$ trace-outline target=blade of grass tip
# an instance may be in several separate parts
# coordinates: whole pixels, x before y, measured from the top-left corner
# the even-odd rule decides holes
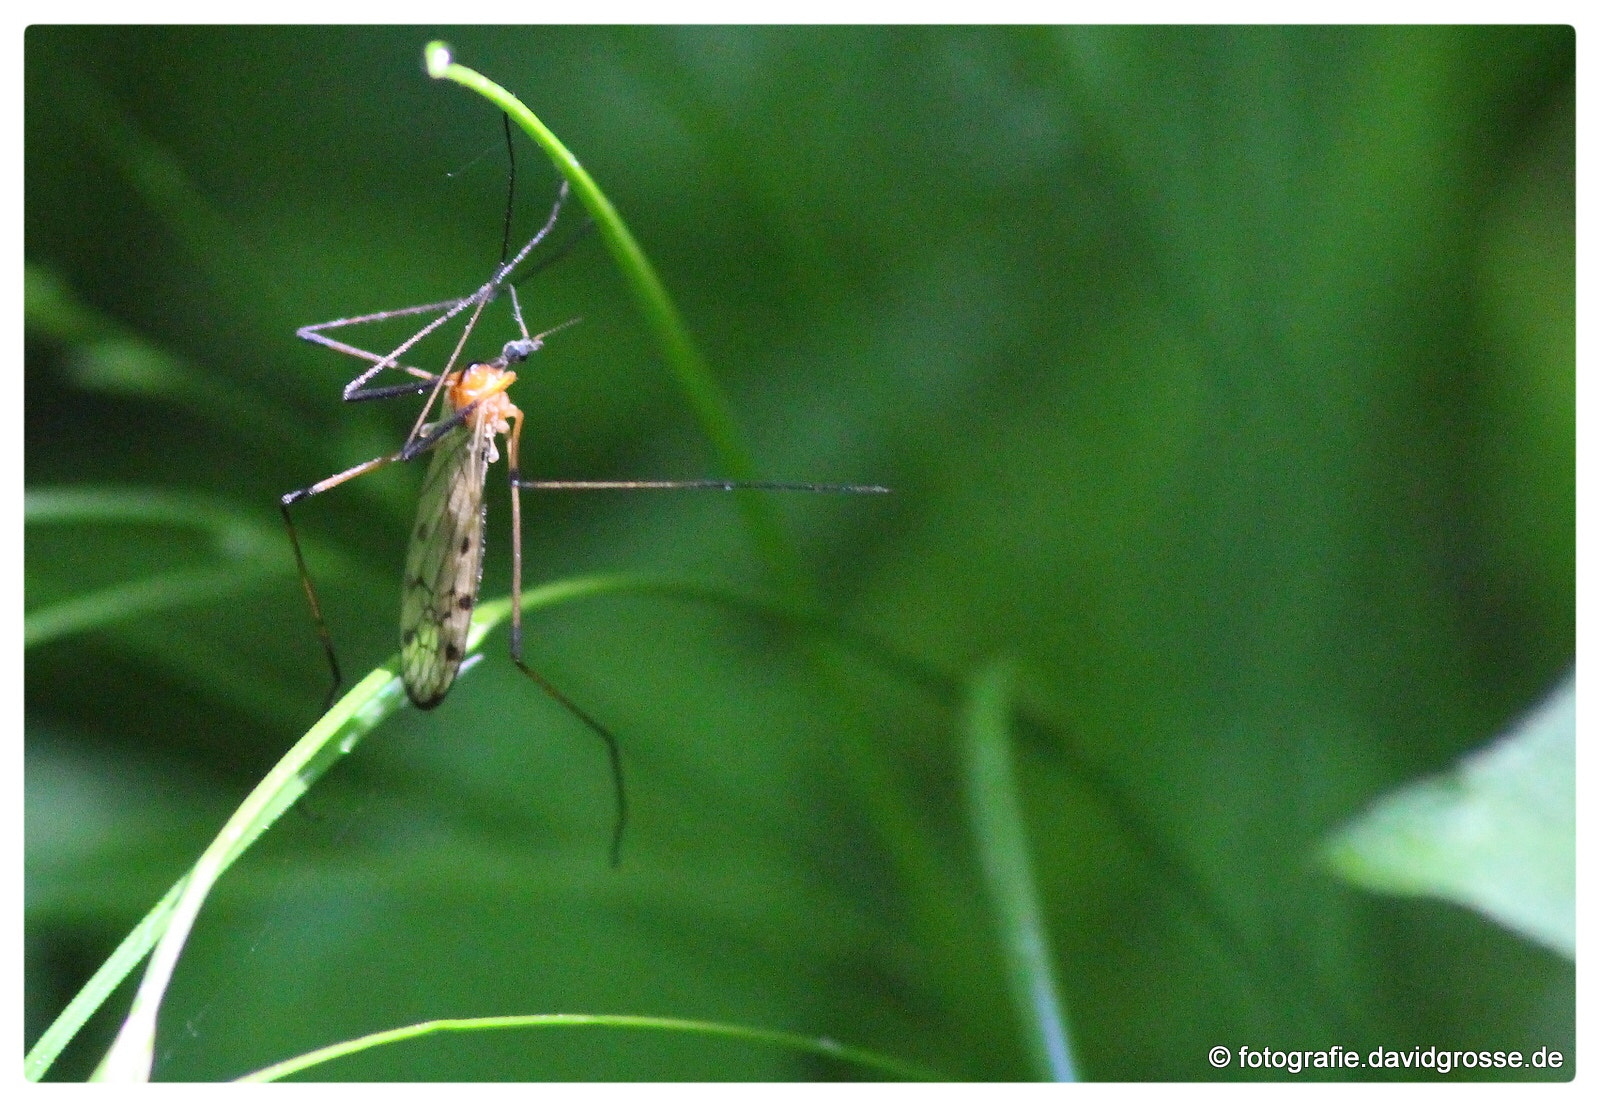
[[[984,667],[970,683],[963,723],[969,809],[982,874],[996,919],[1008,983],[1022,1023],[1035,1076],[1047,1081],[1074,1081],[1076,1076],[1052,965],[1049,945],[1028,849],[1027,835],[1014,769],[1009,722],[1014,674],[1011,665],[1000,661]]]
[[[619,1029],[642,1029],[699,1034],[755,1042],[845,1061],[896,1079],[919,1081],[938,1081],[945,1078],[919,1066],[828,1039],[707,1021],[648,1016],[568,1014],[439,1019],[370,1034],[292,1058],[239,1078],[239,1082],[257,1083],[274,1081],[340,1057],[352,1055],[379,1046],[446,1032],[478,1032],[509,1029],[592,1026]]]
[[[512,93],[477,72],[453,61],[449,46],[437,41],[427,44],[424,54],[428,74],[433,78],[453,81],[484,97],[515,121],[547,155],[583,202],[656,333],[669,366],[722,465],[734,480],[753,480],[757,476],[751,454],[731,414],[730,403],[692,339],[680,313],[642,249],[611,202],[566,146]],[[737,494],[739,508],[756,547],[782,593],[793,599],[809,599],[809,588],[795,546],[784,531],[771,501],[759,495]]]

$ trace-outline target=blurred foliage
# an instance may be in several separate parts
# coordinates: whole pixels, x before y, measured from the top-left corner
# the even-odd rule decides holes
[[[1425,779],[1385,797],[1329,841],[1328,860],[1350,881],[1395,894],[1434,895],[1470,906],[1535,941],[1573,958],[1576,950],[1576,687],[1570,679],[1508,734],[1464,759],[1451,774]]]
[[[206,517],[276,522],[276,496],[394,447],[415,406],[338,403],[354,365],[293,339],[297,325],[465,293],[499,254],[505,175],[499,120],[480,100],[421,74],[428,37],[520,95],[580,157],[635,230],[728,389],[766,477],[891,483],[893,498],[786,497],[779,505],[827,609],[949,678],[930,691],[875,658],[719,608],[624,596],[542,611],[530,624],[530,660],[623,736],[635,810],[622,869],[604,864],[610,805],[603,750],[503,660],[504,638],[437,711],[401,712],[229,873],[202,915],[163,1012],[157,1078],[224,1078],[345,1037],[428,1018],[561,1011],[670,1015],[826,1036],[968,1079],[1019,1079],[1029,1063],[964,814],[955,689],[996,656],[1016,661],[1023,812],[1077,1063],[1089,1079],[1211,1079],[1210,1045],[1572,1049],[1574,966],[1457,906],[1377,898],[1342,885],[1314,861],[1320,839],[1397,784],[1440,769],[1502,730],[1558,682],[1574,658],[1574,32],[1563,28],[31,29],[26,36],[26,485],[192,502],[197,517],[56,518],[26,534],[28,612],[222,563]],[[27,666],[27,1038],[30,1043],[317,712],[326,678],[286,545],[279,573],[250,569],[230,592],[152,607],[32,647]],[[521,374],[527,472],[553,478],[720,476],[609,260],[592,242],[524,287],[532,327],[582,315]],[[340,1061],[318,1077],[411,1079],[859,1078],[843,1064],[697,1036],[575,1029],[444,1036]],[[532,581],[612,568],[667,571],[759,591],[765,581],[727,496],[544,496],[529,505],[525,560]],[[298,515],[346,668],[355,677],[394,650],[400,569],[419,466],[374,474],[306,505]],[[521,146],[517,233],[531,233],[555,189],[548,167]],[[485,596],[508,588],[506,494],[495,488]],[[84,1076],[115,1024],[102,1016],[51,1075]],[[511,323],[499,315],[478,336],[494,350]]]

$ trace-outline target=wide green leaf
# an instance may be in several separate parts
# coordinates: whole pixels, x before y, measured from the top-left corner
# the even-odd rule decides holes
[[[1515,931],[1572,958],[1576,950],[1576,688],[1571,677],[1527,717],[1491,745],[1466,757],[1452,773],[1417,782],[1385,797],[1340,832],[1328,845],[1328,861],[1348,880],[1380,892],[1435,896],[1471,907]]]

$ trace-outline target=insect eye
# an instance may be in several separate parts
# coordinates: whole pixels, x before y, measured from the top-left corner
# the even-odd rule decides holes
[[[539,339],[518,339],[507,342],[503,348],[502,355],[503,361],[508,364],[521,362],[527,360],[540,346]]]

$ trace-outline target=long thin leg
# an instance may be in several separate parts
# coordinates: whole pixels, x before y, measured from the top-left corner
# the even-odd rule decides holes
[[[534,248],[548,235],[555,225],[562,207],[569,193],[569,184],[564,178],[558,189],[558,195],[546,222],[518,252],[512,259],[501,266],[485,287],[497,289]]]
[[[306,595],[316,630],[330,668],[331,685],[323,707],[324,713],[331,707],[342,683],[341,672],[315,587],[307,566],[289,508],[293,504],[338,486],[352,479],[402,459],[400,453],[372,459],[318,482],[311,486],[284,494],[280,501],[280,508],[290,540],[302,585]]]
[[[469,297],[456,297],[437,302],[375,312],[332,320],[326,322],[306,325],[297,329],[297,335],[310,341],[326,343],[326,338],[319,336],[317,332],[370,322],[378,322],[436,311],[443,311],[471,298]]]
[[[406,439],[406,448],[410,447],[422,433],[422,429],[456,363],[467,340],[474,329],[488,300],[480,297],[444,369],[435,379],[427,400]]]
[[[508,442],[508,459],[512,512],[512,597],[510,647],[513,663],[550,696],[602,738],[606,744],[612,767],[617,813],[611,848],[612,867],[620,865],[620,849],[628,818],[620,744],[614,735],[523,660],[521,610],[522,578],[520,490],[524,489],[589,491],[596,490],[740,490],[853,493],[887,493],[892,490],[884,486],[772,482],[743,482],[708,480],[674,481],[553,481],[523,480],[520,475],[519,444],[523,418],[518,412]]]
[[[880,485],[826,484],[799,482],[700,480],[650,480],[558,481],[517,479],[514,486],[529,490],[550,491],[706,491],[751,491],[862,494],[890,494],[892,489]]]
[[[595,225],[591,217],[586,216],[578,230],[573,233],[563,242],[550,248],[532,265],[512,281],[507,282],[510,287],[519,286],[562,259],[585,238]]]
[[[470,297],[344,318],[305,326],[297,329],[297,336],[347,355],[375,363],[344,387],[344,399],[354,399],[369,380],[385,367],[392,367],[431,379],[433,374],[399,364],[399,358],[421,339],[458,314],[474,301]],[[329,337],[323,331],[370,322],[379,322],[436,311],[442,313],[388,354],[379,355]]]
[[[413,383],[388,386],[365,388],[352,393],[344,398],[347,402],[374,401],[430,393],[434,385],[433,377],[430,373],[426,379]]]
[[[504,259],[505,244],[502,248],[502,261],[491,278],[472,295],[461,298],[337,319],[298,328],[297,337],[373,363],[344,386],[343,397],[347,402],[416,394],[424,390],[408,385],[367,389],[366,383],[385,368],[395,368],[432,383],[429,398],[407,437],[408,444],[416,440],[438,398],[446,377],[452,371],[485,306],[496,296],[509,275],[553,229],[570,188],[564,180],[546,222],[511,259]],[[438,315],[390,352],[380,355],[331,337],[323,332],[357,324],[383,321],[439,311]],[[443,372],[437,375],[400,363],[400,358],[417,343],[470,306],[474,309]],[[513,310],[525,341],[529,336],[513,291]]]
[[[512,514],[512,594],[510,650],[513,663],[548,695],[604,740],[610,760],[616,804],[616,814],[610,850],[610,859],[613,869],[620,865],[621,847],[627,823],[628,812],[624,774],[619,741],[612,732],[601,724],[524,661],[522,656],[521,589],[521,530],[519,463],[519,446],[522,417],[518,412],[508,442],[507,456],[510,475]]]
[[[462,298],[453,298],[444,301],[376,312],[350,317],[346,317],[315,324],[308,324],[297,329],[297,337],[347,352],[337,341],[326,337],[320,332],[367,323],[384,321],[432,312],[442,312],[462,302]],[[376,362],[390,355],[377,355],[357,350],[356,355]]]

